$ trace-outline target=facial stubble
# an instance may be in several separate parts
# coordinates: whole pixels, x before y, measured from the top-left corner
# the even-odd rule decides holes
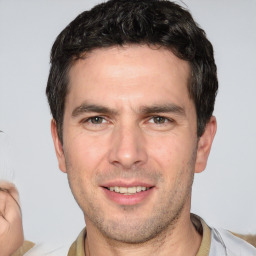
[[[116,218],[110,213],[104,213],[104,210],[97,200],[95,191],[85,191],[83,181],[77,173],[72,167],[66,154],[66,162],[69,185],[76,200],[83,212],[86,220],[90,221],[103,236],[109,240],[131,244],[141,244],[155,238],[161,234],[164,236],[168,233],[171,233],[174,229],[180,217],[185,205],[190,204],[191,192],[194,174],[194,170],[197,148],[195,148],[190,160],[179,172],[176,179],[174,189],[171,191],[166,190],[161,192],[157,202],[146,219],[140,218],[138,212],[140,205],[128,206],[120,205],[118,210],[122,219]],[[158,179],[159,187],[164,182],[164,178],[160,171],[137,170],[136,173],[147,173],[142,175],[151,175]],[[187,181],[184,183],[184,178]]]

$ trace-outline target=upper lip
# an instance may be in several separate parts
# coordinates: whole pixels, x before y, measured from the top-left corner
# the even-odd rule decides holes
[[[105,182],[105,183],[100,186],[103,187],[108,187],[106,188],[112,187],[116,187],[114,186],[121,187],[135,187],[139,186],[148,188],[153,187],[155,186],[152,183],[148,182],[140,181],[136,180],[132,181],[116,180],[114,181]]]

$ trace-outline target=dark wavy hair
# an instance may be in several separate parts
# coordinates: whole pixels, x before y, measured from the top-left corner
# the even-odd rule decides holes
[[[129,44],[143,44],[164,47],[168,49],[181,59],[188,61],[191,67],[191,78],[188,84],[188,89],[189,95],[194,102],[197,115],[197,134],[199,138],[203,133],[206,125],[213,113],[215,99],[218,87],[217,70],[214,59],[213,48],[205,33],[196,23],[189,12],[175,3],[163,0],[111,0],[107,2],[97,5],[89,11],[85,11],[77,17],[59,34],[54,43],[51,52],[51,66],[46,91],[52,115],[57,124],[58,135],[62,143],[62,133],[63,119],[65,107],[65,100],[69,90],[69,71],[76,60],[83,57],[84,53],[89,52],[96,48],[110,47],[116,45],[121,46]]]

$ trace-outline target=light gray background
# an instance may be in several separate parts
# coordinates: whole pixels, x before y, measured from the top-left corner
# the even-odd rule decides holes
[[[20,191],[23,214],[24,227],[26,238],[36,242],[51,241],[73,241],[84,225],[83,217],[70,192],[65,174],[59,172],[50,133],[50,114],[45,94],[45,89],[49,67],[49,54],[51,46],[58,33],[74,18],[82,11],[91,7],[99,1],[72,0],[0,0],[0,130],[4,130],[10,136],[13,149],[13,168],[15,172],[15,181]],[[182,3],[188,6],[197,21],[203,28],[214,45],[220,85],[219,93],[217,98],[215,114],[218,121],[218,129],[207,168],[204,173],[196,175],[193,191],[192,211],[202,216],[210,224],[223,227],[233,231],[245,233],[252,232],[256,233],[256,166],[255,162],[256,154],[256,78],[255,74],[256,64],[256,0],[187,0]]]

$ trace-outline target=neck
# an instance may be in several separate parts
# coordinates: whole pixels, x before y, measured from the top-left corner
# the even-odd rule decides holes
[[[195,256],[200,246],[202,238],[196,230],[190,219],[190,213],[187,209],[183,209],[182,213],[173,226],[168,228],[156,237],[144,243],[136,244],[131,244],[123,243],[119,241],[114,241],[110,239],[103,236],[99,231],[95,229],[93,225],[87,224],[87,236],[85,242],[85,248],[86,256],[135,256],[146,256],[153,255],[164,256],[171,255],[180,256],[184,255],[191,256]]]

